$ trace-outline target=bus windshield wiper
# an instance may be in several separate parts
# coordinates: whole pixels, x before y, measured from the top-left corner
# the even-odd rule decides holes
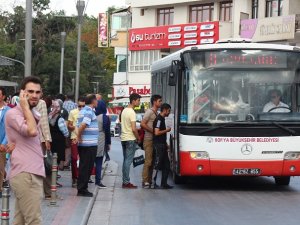
[[[218,126],[214,126],[210,128],[200,131],[197,133],[201,135],[202,134],[214,131],[220,129],[227,127],[234,124],[230,123],[227,123],[227,124],[220,125]]]
[[[272,121],[272,124],[278,127],[279,128],[280,128],[285,131],[289,133],[290,135],[295,136],[296,135],[296,131],[286,127],[275,121]]]

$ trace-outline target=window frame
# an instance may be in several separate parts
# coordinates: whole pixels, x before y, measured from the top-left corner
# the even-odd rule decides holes
[[[271,17],[282,16],[282,10],[280,9],[281,5],[282,2],[283,4],[284,0],[267,0],[265,1],[266,5],[265,17]],[[278,3],[277,14],[278,15],[273,15],[273,8],[272,6],[273,2],[277,2]]]
[[[157,11],[157,26],[160,26],[173,25],[174,21],[174,7],[170,7],[166,8],[158,8]],[[160,24],[160,16],[163,15],[163,22],[164,23]],[[168,19],[168,20],[166,19],[167,17]],[[168,23],[166,22],[167,20],[168,22]]]
[[[251,13],[252,19],[257,19],[258,17],[259,0],[252,0],[252,6],[251,4],[252,8],[252,12]]]
[[[204,21],[203,14],[204,11],[208,11],[209,15],[209,19],[208,21],[212,21],[213,19],[214,7],[214,3],[206,3],[208,4],[204,4],[190,5],[189,8],[189,22],[191,23],[204,22],[208,22],[206,21]],[[193,21],[193,12],[196,12],[196,17],[195,21]],[[199,16],[200,12],[202,17],[199,21],[200,14]],[[208,7],[208,9],[204,8],[207,7]]]
[[[219,9],[219,20],[222,21],[232,21],[232,14],[233,2],[231,1],[222,1],[224,2],[220,2]],[[229,20],[226,19],[227,16],[226,15],[227,9],[229,9]],[[224,17],[222,18],[223,15],[221,14],[223,13],[222,8],[224,11]],[[227,4],[230,4],[228,7]]]
[[[158,60],[159,58],[160,60],[160,51],[158,50],[144,50],[142,51],[131,51],[130,53],[129,72],[142,72],[151,71],[151,66],[153,62]]]

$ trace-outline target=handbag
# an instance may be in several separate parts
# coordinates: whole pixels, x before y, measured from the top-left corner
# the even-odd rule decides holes
[[[141,150],[136,150],[135,157],[134,155],[133,162],[133,167],[136,167],[140,165],[144,164],[145,161],[143,151]]]
[[[51,175],[52,171],[52,166],[53,160],[52,153],[48,151],[47,151],[45,155],[44,156],[44,163],[45,171],[46,175]]]

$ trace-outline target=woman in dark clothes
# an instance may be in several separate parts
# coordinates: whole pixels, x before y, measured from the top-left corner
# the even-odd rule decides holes
[[[103,160],[105,153],[105,151],[109,151],[110,149],[111,142],[110,127],[110,120],[108,116],[106,115],[107,111],[105,102],[103,100],[99,100],[97,106],[95,110],[96,116],[97,116],[99,133],[98,140],[98,144],[96,160],[95,159],[96,167],[96,177],[95,184],[100,188],[106,188],[106,186],[102,184],[101,179],[101,175]]]

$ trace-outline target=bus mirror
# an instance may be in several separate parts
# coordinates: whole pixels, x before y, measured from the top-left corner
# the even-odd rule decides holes
[[[180,61],[178,60],[173,60],[172,63],[171,68],[169,73],[168,84],[170,86],[176,86],[178,76],[180,72]]]

